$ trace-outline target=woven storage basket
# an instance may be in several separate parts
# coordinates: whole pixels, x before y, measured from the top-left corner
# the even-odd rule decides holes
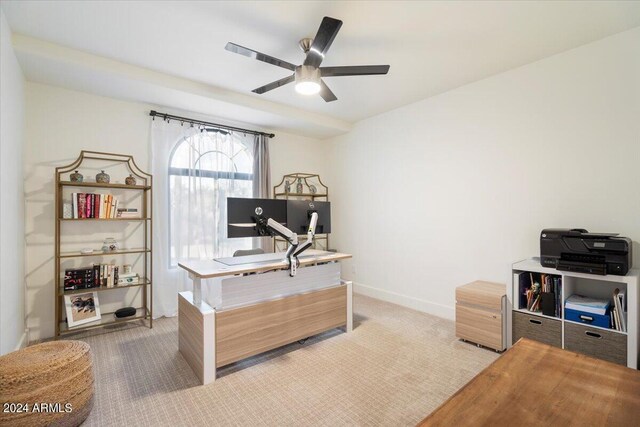
[[[78,426],[87,418],[93,406],[94,386],[94,377],[91,351],[89,345],[80,341],[67,340],[42,343],[19,350],[0,357],[0,399],[2,403],[28,404],[28,413],[0,413],[0,425],[23,426]],[[68,413],[69,405],[72,410]],[[43,404],[47,405],[43,411]],[[39,412],[34,411],[37,406]]]

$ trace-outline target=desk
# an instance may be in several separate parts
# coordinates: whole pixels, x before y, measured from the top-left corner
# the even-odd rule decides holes
[[[523,338],[462,388],[435,411],[421,422],[419,426],[542,425],[574,426],[636,425],[640,416],[640,375],[639,371]]]
[[[352,283],[341,280],[340,260],[352,257],[347,254],[309,250],[300,259],[300,266],[295,277],[290,277],[284,254],[258,255],[242,257],[246,262],[230,265],[214,260],[180,262],[179,266],[187,271],[193,282],[193,292],[179,292],[179,350],[202,383],[206,384],[215,380],[217,368],[228,364],[334,328],[344,326],[347,333],[352,330]],[[210,296],[206,302],[202,299],[202,279],[216,279],[210,285]]]

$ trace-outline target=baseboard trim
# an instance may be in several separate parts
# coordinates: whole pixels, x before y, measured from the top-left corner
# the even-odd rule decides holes
[[[455,308],[425,300],[400,294],[393,292],[372,287],[355,282],[353,282],[353,292],[399,305],[450,320],[455,320]]]

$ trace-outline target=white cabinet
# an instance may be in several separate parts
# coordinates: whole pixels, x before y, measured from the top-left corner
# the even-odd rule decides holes
[[[565,272],[541,266],[538,258],[523,260],[512,265],[512,282],[507,291],[508,305],[513,313],[508,316],[509,346],[522,337],[549,343],[566,349],[621,364],[634,369],[638,368],[639,338],[639,319],[638,315],[640,278],[640,270],[631,268],[626,276],[607,275],[603,276],[571,272]],[[563,303],[558,317],[546,316],[539,312],[530,312],[522,301],[519,281],[520,273],[529,273],[561,276],[561,303],[569,296],[575,294],[611,299],[616,288],[625,293],[627,302],[626,324],[627,332],[580,323],[565,319]]]

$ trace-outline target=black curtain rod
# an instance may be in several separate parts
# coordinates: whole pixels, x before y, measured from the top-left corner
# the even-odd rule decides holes
[[[155,117],[159,117],[165,120],[174,120],[188,123],[192,124],[208,126],[223,130],[226,130],[239,132],[257,135],[263,135],[271,138],[275,137],[275,134],[266,133],[252,130],[245,129],[229,126],[188,118],[173,115],[165,113],[161,113],[154,110],[150,110],[150,116]]]

